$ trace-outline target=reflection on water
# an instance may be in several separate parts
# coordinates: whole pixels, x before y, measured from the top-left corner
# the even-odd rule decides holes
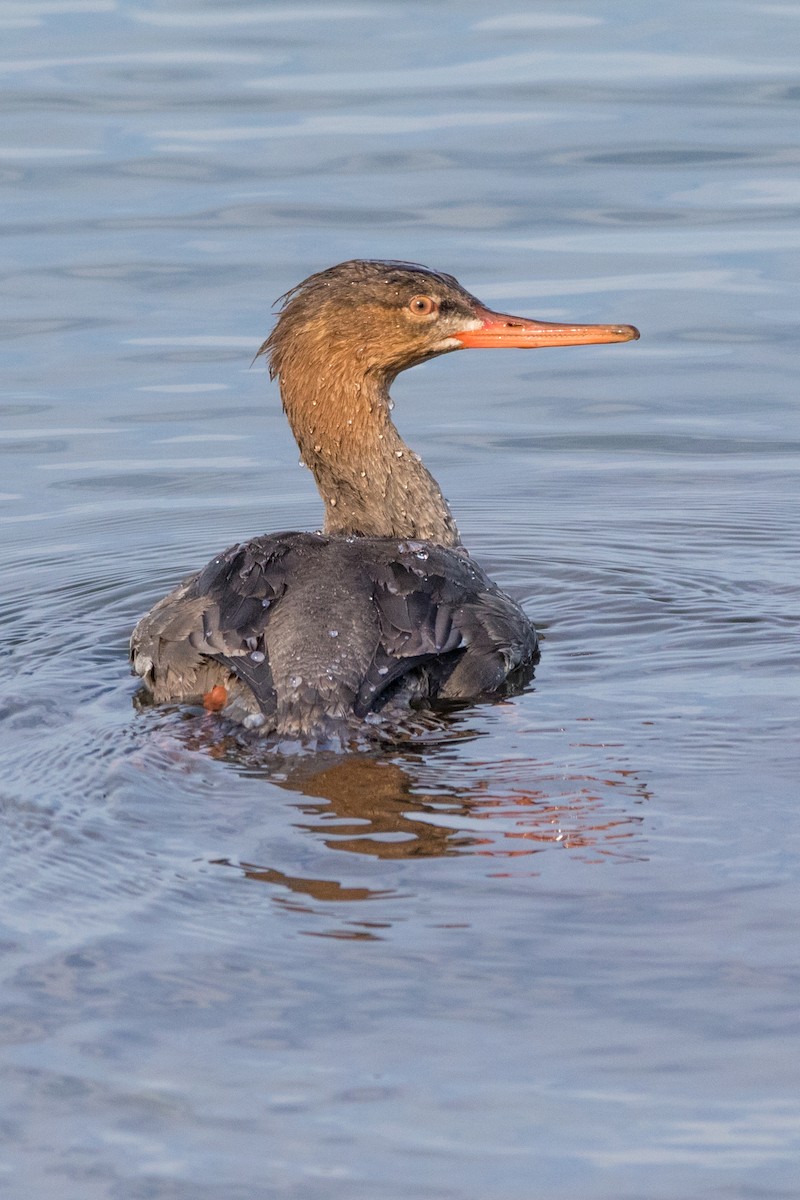
[[[383,859],[415,859],[469,853],[502,860],[537,854],[551,847],[569,851],[585,862],[646,860],[642,806],[651,795],[636,770],[609,763],[601,771],[584,773],[534,759],[480,760],[454,764],[452,745],[475,738],[475,731],[452,724],[440,736],[441,742],[430,741],[407,753],[302,753],[288,757],[235,735],[221,740],[206,716],[199,736],[193,728],[187,744],[231,765],[239,761],[246,778],[266,780],[286,792],[308,798],[296,805],[303,818],[295,827],[318,836],[327,849]],[[371,899],[389,894],[381,889],[347,887],[337,880],[290,877],[276,867],[246,859],[235,862],[219,858],[218,865],[239,867],[247,878],[277,885],[324,901]],[[575,749],[600,749],[581,741]],[[502,878],[500,863],[490,874]]]
[[[627,853],[626,842],[638,836],[641,815],[624,813],[624,801],[638,804],[649,797],[630,771],[620,771],[618,778],[548,774],[544,764],[515,762],[510,773],[502,763],[476,764],[471,782],[454,787],[448,795],[441,779],[436,792],[426,794],[415,780],[414,770],[399,763],[355,757],[319,768],[319,763],[292,771],[280,786],[326,802],[300,806],[302,812],[319,820],[301,827],[322,835],[328,848],[389,858],[428,856],[470,852],[501,858],[537,853],[548,846],[585,850],[592,847],[599,856]],[[424,773],[436,769],[429,759]],[[495,772],[505,777],[493,783]]]

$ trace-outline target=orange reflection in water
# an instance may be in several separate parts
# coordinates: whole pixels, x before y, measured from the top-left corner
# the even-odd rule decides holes
[[[472,760],[462,747],[476,739],[451,726],[447,740],[380,751],[282,753],[245,746],[234,737],[219,738],[212,724],[198,737],[196,725],[188,744],[290,793],[302,817],[296,827],[321,841],[329,850],[378,859],[405,859],[471,855],[510,861],[557,848],[586,863],[644,860],[643,807],[651,795],[639,772],[625,764],[624,748],[606,743],[570,742],[570,766],[523,756]],[[383,899],[397,892],[363,886],[347,886],[336,880],[301,877],[244,857],[238,860],[218,859],[216,863],[242,872],[246,878],[282,888],[286,906],[303,908],[299,896],[327,903]],[[493,878],[511,874],[510,870],[495,870]]]
[[[532,760],[458,765],[459,784],[443,792],[441,786],[442,764],[375,757],[367,755],[313,756],[299,762],[273,783],[303,798],[297,805],[304,817],[298,827],[319,838],[332,850],[382,859],[426,858],[470,854],[509,860],[540,853],[549,848],[563,849],[587,862],[643,860],[641,805],[649,798],[646,788],[633,769],[616,768],[603,773],[559,772]],[[335,881],[290,877],[275,869],[242,861],[236,864],[249,879],[275,884],[318,900],[330,901],[378,899],[388,893],[364,887],[344,887]],[[436,774],[436,788],[425,790],[426,777]],[[496,871],[493,876],[508,875],[509,871]]]

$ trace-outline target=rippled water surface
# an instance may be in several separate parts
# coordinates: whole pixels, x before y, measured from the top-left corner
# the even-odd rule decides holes
[[[797,356],[799,5],[738,2],[413,3],[289,4],[187,0],[0,0],[0,167],[4,371],[0,401],[2,605],[0,975],[0,1193],[74,1200],[531,1200],[773,1200],[796,1197],[800,1128],[798,993],[798,469]],[[516,700],[459,714],[444,738],[394,752],[292,756],[246,751],[224,740],[213,716],[134,710],[125,646],[133,621],[182,574],[234,540],[269,529],[316,527],[321,510],[262,367],[249,364],[271,321],[271,301],[314,269],[354,256],[414,259],[451,272],[490,305],[548,319],[635,322],[643,332],[637,345],[447,356],[398,379],[397,422],[443,485],[471,549],[547,634],[535,684]]]

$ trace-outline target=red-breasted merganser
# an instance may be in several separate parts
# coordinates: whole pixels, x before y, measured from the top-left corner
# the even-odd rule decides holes
[[[353,260],[314,274],[284,296],[277,324],[259,352],[267,357],[303,459],[314,475],[326,511],[322,533],[280,532],[234,545],[184,581],[137,624],[130,643],[133,668],[153,702],[195,702],[265,734],[308,740],[402,727],[415,711],[439,701],[468,701],[500,695],[530,673],[538,654],[536,632],[521,607],[494,584],[463,548],[453,516],[436,482],[393,425],[388,387],[400,371],[444,353],[465,348],[527,348],[630,341],[640,336],[630,325],[574,325],[535,321],[490,311],[451,276],[404,262]]]

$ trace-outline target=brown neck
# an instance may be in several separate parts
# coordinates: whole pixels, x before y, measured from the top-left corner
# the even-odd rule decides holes
[[[452,514],[435,481],[414,452],[404,443],[391,419],[388,386],[392,379],[367,369],[356,375],[351,361],[339,363],[329,351],[320,370],[307,360],[295,361],[287,353],[281,363],[279,381],[283,405],[305,463],[313,473],[325,506],[324,533],[329,534],[422,539],[446,546],[460,546],[460,538]]]

